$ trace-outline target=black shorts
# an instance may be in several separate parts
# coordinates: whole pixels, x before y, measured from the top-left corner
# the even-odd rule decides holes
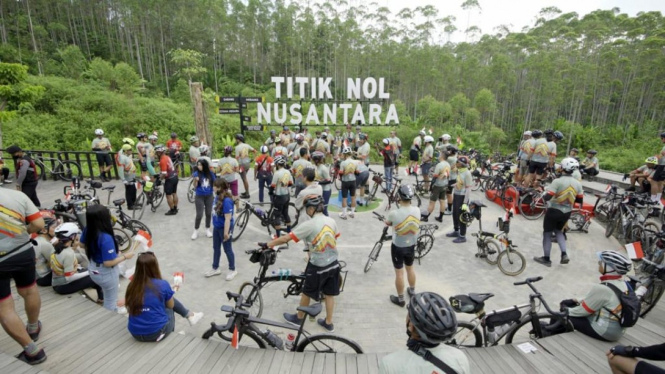
[[[290,224],[291,222],[288,212],[290,197],[289,195],[275,195],[273,198],[273,224],[276,226],[281,226],[281,223]]]
[[[340,276],[341,268],[338,261],[335,261],[327,266],[321,267],[308,263],[305,272],[305,279],[302,291],[305,295],[317,301],[321,300],[319,295],[323,294],[327,296],[335,296],[339,295],[341,280]]]
[[[351,196],[355,196],[356,185],[356,181],[355,180],[353,181],[342,181],[341,191],[342,195],[342,198],[346,198],[350,195]]]
[[[178,178],[176,177],[172,177],[167,179],[166,179],[164,183],[164,191],[166,195],[170,195],[178,193],[177,192],[178,182]]]
[[[437,201],[446,199],[446,195],[449,188],[445,186],[432,186],[432,189],[430,193],[430,201],[436,202]],[[450,189],[450,190],[452,194],[452,190]]]
[[[395,269],[402,269],[404,265],[408,266],[412,266],[414,262],[415,254],[415,245],[408,247],[399,247],[392,243],[391,246],[391,254],[393,265]]]
[[[556,230],[561,231],[570,217],[572,213],[564,213],[558,209],[550,208],[546,212],[544,217],[543,226],[544,232],[552,232]]]
[[[6,260],[0,263],[0,301],[12,296],[11,295],[11,279],[14,279],[17,289],[28,288],[34,285],[36,281],[35,257],[35,252],[31,245],[31,248],[13,256]]]
[[[100,167],[109,166],[113,165],[112,164],[112,158],[110,154],[108,153],[96,153],[96,155],[97,161]]]
[[[418,161],[419,159],[419,152],[416,150],[411,149],[409,152],[409,157],[410,161]]]
[[[141,163],[140,161],[140,168],[142,172],[148,172],[147,164],[146,161],[142,161]]]
[[[650,363],[643,361],[639,361],[636,366],[635,369],[635,374],[665,374],[665,370]]]
[[[356,188],[360,188],[367,185],[368,183],[367,184],[369,177],[369,171],[366,171],[362,172],[356,176]]]
[[[652,177],[653,181],[659,182],[665,180],[665,165],[657,165]]]
[[[532,174],[543,175],[547,167],[547,163],[545,162],[540,162],[530,161],[529,166],[529,173]]]

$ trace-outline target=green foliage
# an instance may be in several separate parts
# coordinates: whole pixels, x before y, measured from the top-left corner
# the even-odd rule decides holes
[[[77,45],[68,45],[63,49],[59,49],[57,51],[62,63],[62,72],[64,76],[74,79],[77,79],[86,71],[88,63],[85,57]]]
[[[186,49],[185,50],[178,48],[168,52],[172,63],[179,67],[178,75],[185,77],[191,82],[193,78],[205,73],[207,69],[201,66],[201,62],[204,56],[202,53],[194,50]]]
[[[16,84],[27,79],[28,75],[28,67],[20,64],[8,63],[0,63],[0,85],[11,85]]]

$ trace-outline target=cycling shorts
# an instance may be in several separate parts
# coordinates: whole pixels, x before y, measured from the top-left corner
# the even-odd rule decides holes
[[[321,267],[308,263],[305,272],[305,278],[302,293],[319,302],[321,293],[327,296],[337,296],[340,292],[340,274],[341,268],[338,261],[335,261],[329,265]]]
[[[664,181],[665,179],[665,165],[657,165],[655,171],[654,171],[652,179],[657,182]]]
[[[109,166],[111,166],[113,162],[112,163],[112,158],[110,154],[106,153],[96,153],[96,155],[97,161],[100,167]]]
[[[547,167],[547,163],[543,162],[540,162],[530,161],[529,168],[529,173],[532,174],[543,175]]]
[[[17,254],[2,262],[0,262],[0,301],[12,296],[11,295],[11,280],[13,279],[17,288],[19,289],[28,288],[34,285],[36,281],[35,258],[35,252],[33,248],[31,248],[21,253]]]
[[[147,165],[146,161],[142,161],[141,163],[140,161],[140,168],[142,172],[147,172],[149,171]]]
[[[356,185],[356,181],[354,180],[352,181],[342,181],[341,191],[342,195],[342,198],[346,199],[349,195],[351,196],[355,196]]]
[[[166,195],[170,195],[178,193],[177,192],[178,182],[178,178],[176,177],[172,177],[167,179],[166,179],[164,183],[164,192]]]
[[[413,149],[412,148],[409,152],[409,157],[410,161],[418,161],[419,159],[419,153],[417,150]]]
[[[448,190],[448,186],[433,186],[430,195],[430,201],[434,201],[433,202],[446,199],[446,195]]]
[[[391,254],[393,265],[395,269],[403,269],[404,265],[408,266],[412,266],[414,262],[415,254],[415,245],[407,247],[399,247],[392,243],[391,246]]]
[[[290,199],[290,195],[275,195],[273,198],[273,205],[274,209],[272,214],[273,218],[272,218],[274,226],[280,226],[284,223],[289,226],[291,222],[288,212]]]
[[[548,208],[545,214],[543,225],[543,229],[545,233],[552,232],[556,230],[561,231],[570,217],[571,213],[570,212],[566,213],[554,208]]]
[[[635,369],[635,374],[665,374],[665,370],[650,363],[643,361],[639,361],[636,366]]]
[[[236,178],[236,180],[229,182],[228,183],[230,189],[233,197],[238,197],[238,181]]]

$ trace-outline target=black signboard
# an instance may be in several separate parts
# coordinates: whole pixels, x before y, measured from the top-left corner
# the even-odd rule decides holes
[[[230,109],[224,108],[220,108],[219,110],[219,114],[238,114],[240,113],[240,109],[236,109],[234,108]]]
[[[246,122],[251,122],[251,117],[249,116],[242,116],[242,120]]]
[[[255,103],[262,102],[264,98],[260,97],[242,97],[241,100],[242,102]]]
[[[226,103],[229,102],[236,102],[238,101],[238,97],[218,97],[218,102]]]
[[[250,126],[243,126],[243,130],[246,131],[264,131],[263,126],[259,125],[252,125]]]

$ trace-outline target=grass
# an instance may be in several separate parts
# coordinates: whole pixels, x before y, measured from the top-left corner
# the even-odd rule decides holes
[[[372,211],[376,209],[381,205],[382,199],[376,197],[368,206],[362,206],[358,205],[356,208],[356,212],[360,213],[363,212],[367,212]],[[328,210],[332,212],[341,212],[341,208],[337,205],[332,204],[333,200],[336,204],[338,201],[338,193],[333,193],[335,194],[331,195],[330,202],[331,202],[328,206]]]

